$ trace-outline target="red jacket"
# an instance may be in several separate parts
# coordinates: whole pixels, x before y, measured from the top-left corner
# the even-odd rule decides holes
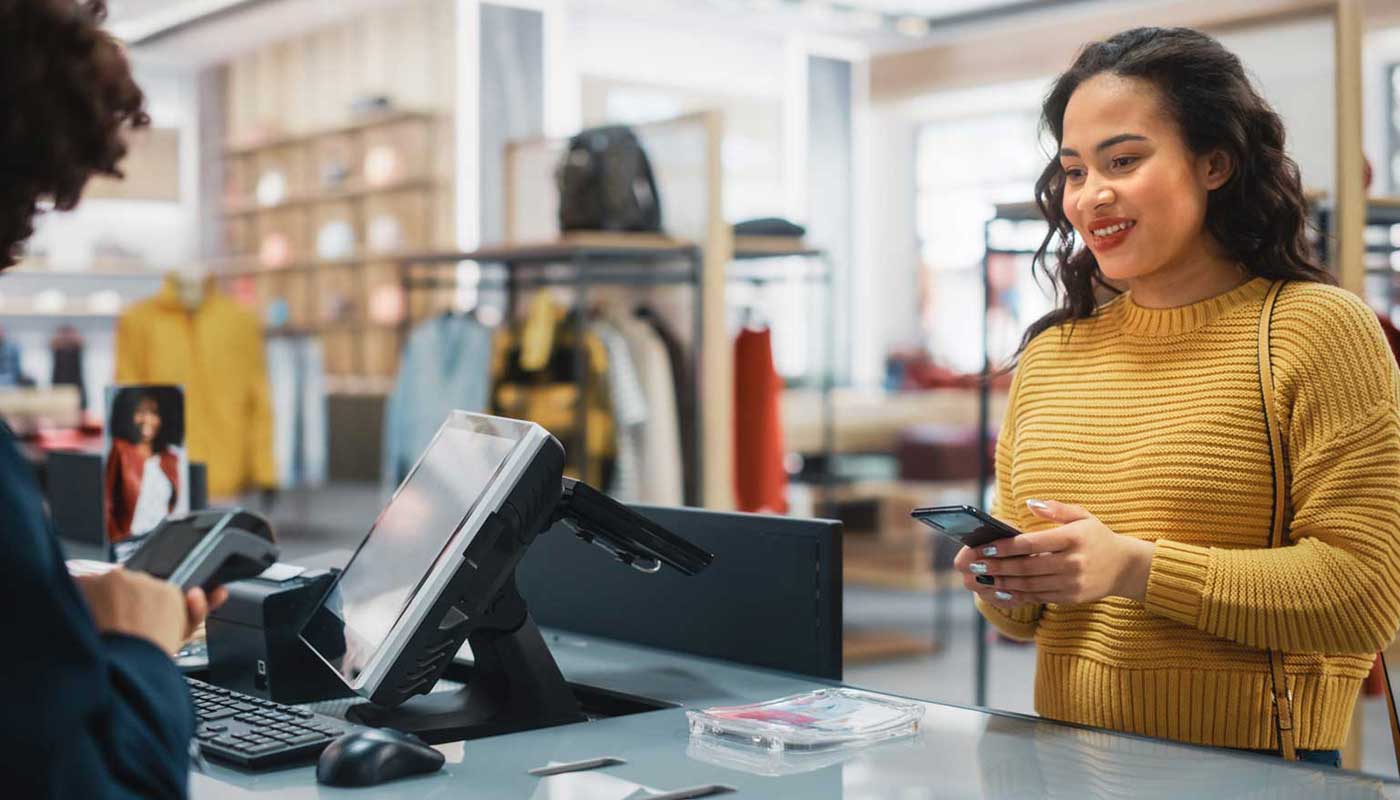
[[[140,491],[144,469],[144,460],[136,444],[115,437],[106,465],[105,481],[107,502],[105,510],[108,542],[117,542],[130,538],[134,513]],[[178,457],[167,450],[159,453],[160,468],[170,481],[173,489],[168,511],[173,511],[180,491],[178,476]]]

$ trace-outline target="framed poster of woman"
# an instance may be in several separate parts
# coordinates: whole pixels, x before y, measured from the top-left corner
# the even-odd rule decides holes
[[[169,515],[189,512],[188,458],[184,446],[184,394],[180,386],[141,385],[112,387],[108,391],[104,511],[109,542],[116,544],[140,536],[154,528]]]

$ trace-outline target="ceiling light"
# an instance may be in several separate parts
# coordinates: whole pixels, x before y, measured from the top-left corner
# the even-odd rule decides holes
[[[899,19],[896,23],[895,27],[898,32],[903,35],[916,38],[927,36],[930,31],[931,25],[927,18],[921,17],[907,16]]]

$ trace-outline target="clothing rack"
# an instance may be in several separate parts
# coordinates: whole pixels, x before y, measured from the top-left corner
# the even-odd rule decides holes
[[[993,370],[989,345],[991,332],[989,323],[992,291],[990,275],[991,260],[998,256],[1030,256],[1038,252],[1033,248],[1005,244],[998,241],[997,230],[1000,222],[1044,222],[1044,217],[1035,203],[997,204],[994,216],[984,224],[984,254],[982,262],[983,302],[981,328],[983,365],[978,398],[978,459],[977,504],[982,505],[985,501],[994,471],[987,452],[991,443],[990,424],[990,381]],[[975,617],[975,666],[974,705],[985,706],[987,701],[987,621],[979,612]],[[947,615],[946,604],[940,604],[936,614],[935,630],[947,630]]]
[[[481,275],[473,285],[478,290],[504,290],[507,316],[512,316],[521,292],[547,286],[572,287],[575,307],[587,308],[590,291],[600,287],[691,286],[692,309],[691,382],[693,419],[682,422],[700,429],[701,353],[703,311],[701,284],[703,261],[698,245],[664,236],[644,234],[591,234],[568,236],[556,241],[530,244],[488,246],[471,252],[410,255],[397,262],[405,303],[413,291],[463,288],[455,267],[462,262],[474,262],[481,267]],[[584,348],[576,347],[574,368],[579,384],[575,421],[580,463],[587,463],[587,403],[590,377]],[[688,505],[700,505],[700,449],[697,445],[689,454],[685,469],[685,498]],[[583,341],[587,320],[578,313],[572,319],[578,342]],[[404,334],[417,320],[406,310],[402,324]],[[452,269],[452,276],[441,275],[443,268]]]
[[[1400,235],[1396,234],[1400,221],[1400,197],[1372,197],[1367,199],[1364,236],[1366,288],[1367,299],[1384,301],[1387,316],[1394,319],[1400,308]],[[1324,264],[1331,264],[1330,244],[1332,240],[1329,234],[1335,210],[1330,204],[1316,203],[1312,209],[1315,222],[1320,233],[1315,242],[1319,259]]]
[[[774,283],[817,283],[825,290],[824,313],[827,324],[823,326],[822,366],[818,383],[822,406],[820,469],[814,476],[804,467],[804,481],[828,486],[838,480],[833,467],[835,444],[835,415],[833,394],[835,380],[835,327],[832,323],[835,306],[834,269],[827,251],[805,245],[799,237],[735,236],[734,262],[725,276],[728,282],[764,286]],[[793,262],[802,259],[803,266],[795,269]]]

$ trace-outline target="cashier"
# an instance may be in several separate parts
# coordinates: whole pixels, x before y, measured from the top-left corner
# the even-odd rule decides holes
[[[186,685],[170,656],[205,617],[209,602],[199,589],[183,595],[170,583],[120,569],[76,582],[69,577],[46,515],[31,465],[20,454],[11,431],[0,423],[0,604],[5,655],[0,667],[0,792],[9,797],[116,798],[180,798],[187,794],[189,744],[195,720]],[[69,0],[0,0],[0,269],[18,263],[40,207],[72,210],[93,175],[118,176],[128,130],[149,122],[121,46],[100,27],[105,15],[104,3]]]
[[[996,455],[997,515],[1025,533],[961,552],[955,561],[985,618],[1008,636],[1036,640],[1035,708],[1048,718],[1337,766],[1362,682],[1400,624],[1400,380],[1377,317],[1360,298],[1335,286],[1308,240],[1309,209],[1281,120],[1246,75],[1239,59],[1212,38],[1188,29],[1146,28],[1087,45],[1044,100],[1043,121],[1056,143],[1036,189],[1051,230],[1038,259],[1057,280],[1062,305],[1030,328],[1023,344]]]

